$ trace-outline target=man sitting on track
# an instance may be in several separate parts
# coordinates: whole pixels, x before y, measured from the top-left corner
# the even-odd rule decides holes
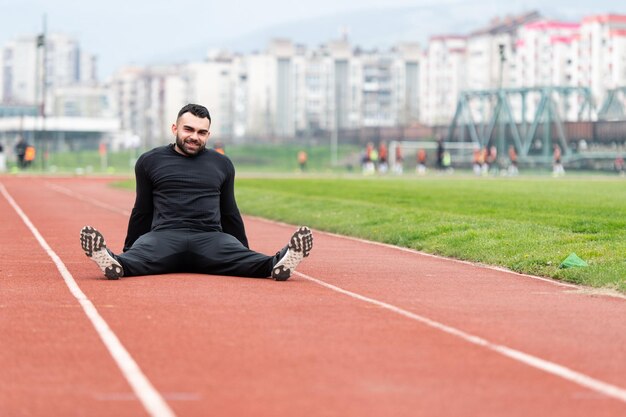
[[[107,249],[103,235],[92,226],[84,226],[80,233],[81,246],[87,256],[97,264],[108,279],[118,279],[123,276],[132,276],[184,272],[251,277],[270,277],[279,281],[287,280],[304,257],[308,256],[312,248],[313,238],[309,227],[300,227],[292,236],[288,244],[272,257],[249,249],[244,227],[234,196],[234,167],[227,157],[213,150],[206,149],[211,119],[207,108],[196,104],[188,104],[181,109],[172,130],[176,143],[156,148],[141,155],[135,166],[136,182],[136,199],[129,222],[123,253],[116,255]]]

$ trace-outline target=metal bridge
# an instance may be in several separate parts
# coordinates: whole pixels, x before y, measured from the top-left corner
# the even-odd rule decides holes
[[[446,143],[469,142],[478,147],[496,146],[500,155],[505,154],[510,144],[514,146],[521,162],[547,163],[551,161],[554,143],[560,145],[564,161],[579,161],[587,157],[578,152],[576,141],[572,142],[567,136],[566,123],[577,122],[593,123],[599,120],[625,120],[625,109],[626,87],[620,87],[607,91],[605,100],[598,111],[590,89],[586,87],[537,87],[466,91],[460,93],[455,113],[447,132]],[[602,158],[615,157],[615,152],[602,153]],[[589,158],[598,158],[601,153],[596,153]]]

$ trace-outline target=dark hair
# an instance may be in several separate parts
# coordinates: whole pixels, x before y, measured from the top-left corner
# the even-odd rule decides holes
[[[183,114],[188,112],[197,117],[202,118],[207,118],[211,123],[211,117],[209,112],[207,108],[201,105],[197,104],[192,104],[190,103],[181,108],[178,114],[177,121]]]

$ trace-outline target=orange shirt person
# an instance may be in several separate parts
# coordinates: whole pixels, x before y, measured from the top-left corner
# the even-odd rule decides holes
[[[308,156],[305,150],[300,150],[297,157],[300,169],[302,172],[306,171],[306,165],[308,160]]]

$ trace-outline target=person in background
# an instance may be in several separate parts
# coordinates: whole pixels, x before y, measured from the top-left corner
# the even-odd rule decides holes
[[[614,167],[619,176],[623,176],[625,175],[624,166],[625,165],[623,156],[622,155],[618,155],[615,159],[614,163]]]
[[[488,157],[488,161],[490,168],[490,172],[494,175],[498,175],[499,171],[497,151],[497,147],[492,145],[489,150]]]
[[[489,171],[489,150],[488,146],[485,146],[481,151],[481,156],[482,166],[481,164],[482,175],[487,175]]]
[[[379,155],[378,151],[372,144],[372,148],[370,154],[370,168],[369,172],[372,174],[376,173],[378,169]]]
[[[553,176],[556,177],[565,175],[564,166],[563,168],[562,161],[562,154],[560,146],[556,143],[553,148]]]
[[[472,163],[473,172],[476,176],[480,176],[481,175],[482,165],[484,161],[483,160],[483,155],[481,149],[479,145],[475,145],[473,150]]]
[[[419,175],[425,175],[426,173],[426,168],[427,154],[424,148],[419,148],[421,149],[418,149],[416,157],[417,161],[416,172]]]
[[[436,161],[436,165],[438,170],[443,170],[444,168],[443,160],[444,158],[445,148],[444,141],[442,136],[439,136],[437,140]]]
[[[305,172],[307,167],[306,167],[308,159],[307,151],[301,150],[298,153],[297,158],[299,166],[301,172]]]
[[[288,244],[272,256],[253,251],[249,247],[243,221],[236,203],[234,190],[235,170],[229,158],[207,147],[211,118],[207,108],[197,104],[188,104],[181,109],[171,129],[175,139],[173,144],[155,148],[141,155],[135,164],[136,186],[136,200],[129,220],[123,253],[115,254],[107,248],[103,235],[92,226],[84,226],[79,234],[82,249],[109,280],[123,277],[181,272],[263,278],[270,277],[278,281],[287,280],[304,257],[309,256],[313,243],[312,231],[307,227],[301,227],[292,235]]]
[[[511,144],[508,149],[508,157],[509,155],[510,164],[508,168],[508,174],[512,176],[514,176],[518,175],[519,171],[518,170],[518,158],[516,150],[514,145]]]
[[[375,166],[372,158],[374,151],[374,147],[373,143],[369,142],[366,146],[363,156],[362,163],[362,171],[364,175],[372,175],[375,171]]]
[[[386,143],[383,141],[379,144],[378,159],[379,160],[378,169],[379,173],[384,174],[387,172],[388,168],[388,151]]]
[[[395,148],[395,161],[393,169],[395,174],[398,175],[402,175],[403,173],[403,160],[404,162],[403,154],[401,146],[398,143]]]
[[[26,168],[26,164],[25,157],[27,147],[29,146],[22,136],[19,136],[17,143],[15,145],[15,152],[17,160],[17,164],[20,169]]]
[[[449,173],[451,173],[450,174],[454,172],[454,168],[452,166],[452,160],[451,153],[447,150],[445,150],[443,154],[442,161],[442,165],[444,172]]]
[[[6,172],[7,168],[6,161],[6,156],[4,152],[4,147],[1,141],[0,144],[0,173],[5,172]]]
[[[35,160],[36,152],[35,147],[29,144],[26,148],[24,156],[24,163],[25,167],[29,167],[34,161]],[[43,155],[47,158],[46,154]]]
[[[213,148],[214,148],[215,151],[223,155],[225,155],[225,147],[223,143],[218,141],[218,142],[215,143]]]

